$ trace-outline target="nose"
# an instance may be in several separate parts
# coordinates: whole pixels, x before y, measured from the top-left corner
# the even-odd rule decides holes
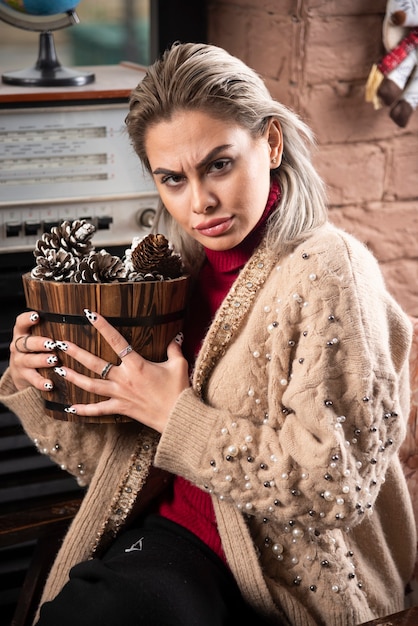
[[[200,181],[191,184],[191,208],[193,213],[198,214],[204,214],[208,213],[213,210],[216,205],[216,199],[214,195],[207,186]]]

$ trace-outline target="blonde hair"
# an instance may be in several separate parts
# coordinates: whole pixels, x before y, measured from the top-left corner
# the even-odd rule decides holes
[[[127,128],[133,147],[146,169],[151,171],[145,148],[146,133],[150,126],[169,120],[177,110],[200,110],[225,121],[233,121],[249,131],[253,137],[261,136],[271,118],[275,118],[281,125],[283,136],[283,154],[280,166],[271,171],[271,176],[279,181],[282,194],[278,207],[270,216],[267,228],[267,244],[277,253],[303,239],[310,232],[324,223],[327,218],[324,184],[312,164],[311,151],[315,144],[312,131],[296,114],[273,98],[259,75],[240,60],[219,47],[203,44],[186,43],[173,45],[163,56],[147,69],[146,75],[131,94],[129,110],[126,120]],[[161,215],[164,220],[170,238],[186,259],[196,264],[196,257],[202,248],[175,223],[162,204]]]

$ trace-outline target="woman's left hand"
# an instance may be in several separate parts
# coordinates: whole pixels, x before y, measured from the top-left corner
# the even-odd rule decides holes
[[[89,392],[104,396],[109,399],[93,404],[75,404],[67,410],[81,416],[96,416],[114,414],[125,415],[148,426],[161,433],[163,432],[171,411],[180,393],[189,386],[188,364],[181,351],[182,336],[180,333],[169,345],[167,351],[168,360],[160,363],[148,361],[132,350],[122,357],[120,365],[113,365],[108,371],[104,379],[91,378],[66,367],[55,368],[58,373],[65,377],[68,381]],[[95,328],[101,334],[118,356],[127,346],[127,340],[99,314],[86,311],[86,316]],[[103,375],[107,362],[70,342],[65,342],[65,352],[87,368],[98,375]]]

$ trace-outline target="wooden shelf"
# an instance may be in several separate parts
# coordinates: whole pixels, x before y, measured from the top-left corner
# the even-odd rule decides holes
[[[48,102],[77,101],[120,99],[127,99],[132,91],[145,75],[146,67],[127,62],[116,65],[79,67],[80,71],[95,72],[95,81],[84,86],[68,87],[47,87],[17,86],[0,83],[0,105],[3,109],[6,104],[23,104],[29,102],[39,104]],[[0,74],[11,69],[0,68]]]

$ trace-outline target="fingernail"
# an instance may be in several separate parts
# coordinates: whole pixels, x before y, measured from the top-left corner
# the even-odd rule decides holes
[[[183,342],[184,338],[184,336],[182,332],[180,332],[176,335],[175,340],[180,346],[181,346]]]
[[[52,390],[53,388],[53,384],[49,382],[45,382],[44,385],[45,390]]]
[[[47,358],[47,363],[49,364],[53,364],[58,362],[58,357],[56,355],[52,355]]]
[[[65,412],[75,414],[77,413],[76,409],[73,407],[65,407],[64,410]]]
[[[84,309],[84,313],[87,318],[90,322],[93,322],[97,320],[97,315],[89,310],[90,309]]]
[[[68,347],[67,343],[60,341],[56,341],[56,346],[59,350],[63,351],[67,351],[68,349]]]
[[[51,351],[56,348],[56,344],[54,341],[48,340],[44,343],[44,348]]]
[[[30,317],[30,321],[33,322],[37,321],[39,318],[39,314],[35,312],[34,312],[32,313],[31,313]]]
[[[58,374],[59,376],[64,377],[68,374],[67,373],[65,369],[61,367],[55,367],[54,370],[54,372]]]

